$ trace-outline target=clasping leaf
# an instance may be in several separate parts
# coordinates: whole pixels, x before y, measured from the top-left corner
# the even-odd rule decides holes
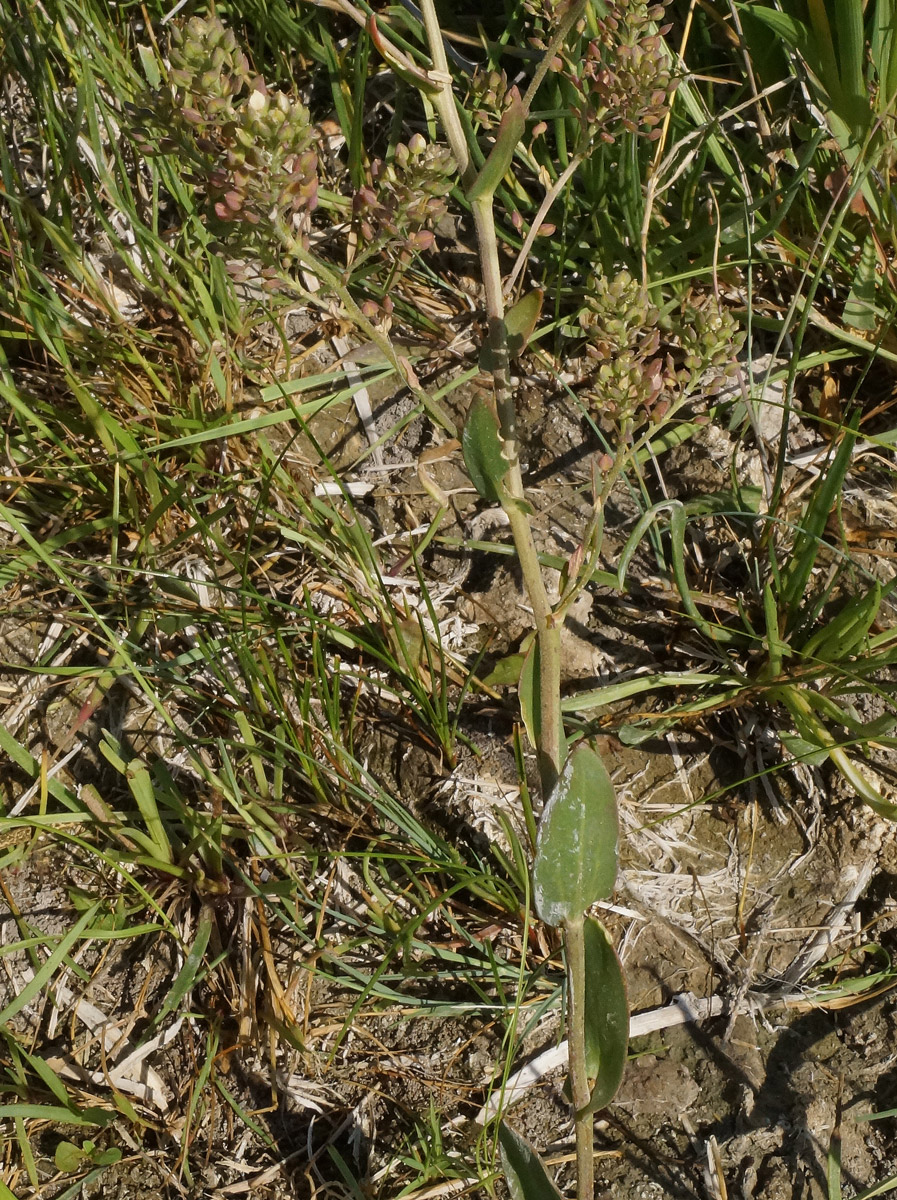
[[[533,892],[536,911],[540,919],[554,927],[571,920],[581,920],[583,913],[596,901],[608,898],[613,891],[617,870],[618,819],[614,788],[602,759],[592,747],[584,743],[577,746],[568,757],[558,780],[547,801],[540,823],[533,869]]]

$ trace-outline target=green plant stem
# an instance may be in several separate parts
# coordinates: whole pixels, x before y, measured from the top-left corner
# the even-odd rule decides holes
[[[593,477],[594,503],[588,527],[583,538],[584,562],[577,575],[569,581],[556,609],[556,617],[562,619],[583,589],[591,580],[599,562],[603,541],[603,524],[605,504],[618,480],[632,459],[632,454],[618,454],[606,476],[599,491]],[[633,422],[629,420],[621,430],[620,443],[623,447],[628,444]]]
[[[510,381],[510,363],[505,322],[505,311],[492,196],[486,195],[473,202],[472,208],[477,236],[488,326],[487,335],[495,393],[496,408],[501,428],[504,455],[508,461],[508,477],[506,485],[510,494],[519,500],[523,498],[522,480],[520,475],[519,448],[516,408]]]
[[[584,919],[581,915],[575,920],[566,921],[564,926],[568,981],[568,1026],[570,1087],[575,1116],[576,1159],[577,1165],[577,1194],[581,1200],[593,1200],[594,1186],[593,1116],[588,1110],[590,1094],[585,1057],[586,958],[585,953]]]
[[[578,0],[571,7],[559,25],[551,41],[538,66],[523,98],[524,111],[528,114],[534,98],[558,51],[565,41],[569,32],[584,13],[586,8],[586,0]]]
[[[360,10],[348,0],[330,0],[336,8],[369,32],[376,47],[385,60],[392,66],[400,78],[413,83],[418,87],[429,92],[432,86],[429,76],[405,53],[386,37],[380,29],[373,14]]]
[[[304,248],[295,238],[283,233],[281,240],[290,253],[310,272],[326,284],[327,288],[339,298],[347,314],[356,326],[361,329],[381,352],[384,358],[393,368],[428,414],[453,437],[457,432],[454,422],[444,408],[420,386],[410,369],[410,365],[400,357],[390,339],[365,316],[347,288],[335,273],[318,257]],[[319,307],[323,307],[320,298],[305,290],[302,297]]]
[[[508,517],[526,590],[532,607],[540,654],[540,734],[538,752],[543,799],[547,799],[560,773],[562,764],[560,696],[561,674],[560,624],[555,616],[538,559],[521,472],[516,408],[512,391],[503,293],[492,198],[489,194],[475,201],[472,206],[478,242],[488,324],[488,337],[496,404],[504,455],[509,465],[504,482],[506,497],[501,504]]]
[[[435,89],[430,98],[438,114],[444,129],[464,187],[469,188],[476,174],[463,127],[456,108],[452,86],[452,78],[448,65],[442,34],[433,0],[421,0],[420,6],[434,69],[428,76]]]
[[[517,416],[511,384],[503,288],[493,207],[494,193],[490,191],[479,196],[470,203],[474,218],[484,290],[495,399],[503,445],[502,452],[509,466],[504,481],[506,495],[501,504],[508,517],[526,590],[532,607],[540,654],[540,733],[538,752],[543,798],[547,799],[560,774],[562,763],[560,694],[561,674],[560,622],[555,617],[540,566],[529,517],[520,467]],[[451,81],[434,0],[420,0],[434,70],[430,78],[437,88],[432,97],[462,177],[462,183],[468,194],[476,176],[451,89]],[[551,44],[556,49],[585,8],[584,0],[579,0],[568,13]],[[533,83],[536,87],[550,64],[551,49],[540,66]]]
[[[543,222],[560,193],[587,156],[583,153],[574,156],[558,178],[547,191],[533,220],[525,240],[519,252],[513,268],[504,285],[503,292],[506,297],[511,294],[519,276],[523,270]]]

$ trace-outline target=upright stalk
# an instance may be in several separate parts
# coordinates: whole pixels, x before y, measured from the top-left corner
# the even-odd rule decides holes
[[[420,0],[434,70],[428,75],[436,90],[432,95],[459,169],[474,219],[485,302],[488,348],[502,458],[507,465],[495,489],[510,525],[524,584],[533,612],[538,654],[534,683],[538,691],[539,726],[535,737],[545,814],[563,791],[566,753],[561,711],[561,632],[564,604],[553,606],[538,557],[522,478],[518,421],[512,384],[505,304],[494,216],[494,196],[503,168],[490,172],[490,163],[509,161],[516,127],[511,123],[497,137],[493,155],[479,175],[474,169],[455,106],[434,0]],[[591,895],[562,921],[567,959],[570,1078],[575,1119],[578,1194],[581,1200],[594,1200],[593,1116],[590,1107],[591,1092],[586,1063],[586,946],[583,912],[594,901]],[[528,91],[523,107],[524,114],[557,47],[585,8],[584,0],[575,0]],[[601,517],[597,513],[591,536],[596,539]],[[523,125],[518,98],[516,115],[521,131]],[[595,752],[585,748],[586,759]]]
[[[505,457],[509,466],[504,482],[507,495],[503,507],[508,517],[526,589],[532,608],[540,656],[539,680],[540,734],[537,750],[543,799],[547,799],[559,776],[562,764],[560,695],[561,673],[561,653],[560,630],[545,583],[526,507],[519,453],[519,433],[511,379],[502,282],[494,221],[492,195],[474,201],[472,207],[477,235],[484,290],[496,407]]]
[[[578,1193],[580,1200],[592,1200],[594,1193],[593,1115],[589,1108],[590,1090],[585,1058],[586,955],[583,917],[568,921],[564,925],[568,980],[568,1035],[571,1096],[574,1108]]]
[[[430,98],[439,115],[464,187],[469,188],[475,173],[464,131],[456,109],[452,85],[452,78],[449,68],[441,31],[433,0],[421,0],[421,10],[434,70],[427,74],[433,88]]]

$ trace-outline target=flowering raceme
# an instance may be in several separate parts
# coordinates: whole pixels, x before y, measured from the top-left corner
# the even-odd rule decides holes
[[[622,132],[637,133],[652,139],[659,137],[659,127],[666,115],[677,82],[672,73],[670,60],[662,41],[671,26],[662,24],[665,5],[618,0],[603,5],[603,15],[595,15],[597,31],[574,61],[559,54],[555,61],[555,69],[566,81],[572,93],[571,109],[579,119],[586,143],[595,138],[611,144]],[[547,36],[565,6],[541,0],[542,16],[547,32],[531,41],[537,49],[547,50]]]

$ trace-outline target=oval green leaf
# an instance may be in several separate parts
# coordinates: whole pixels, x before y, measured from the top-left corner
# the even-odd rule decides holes
[[[549,1175],[546,1168],[536,1150],[528,1140],[501,1121],[499,1128],[499,1145],[503,1168],[512,1200],[562,1200],[561,1194]]]
[[[501,485],[508,468],[508,464],[502,453],[502,446],[497,419],[484,398],[478,397],[471,404],[462,437],[462,447],[465,464],[471,479],[479,495],[492,503],[500,503],[502,491]]]
[[[779,738],[784,750],[798,762],[803,763],[811,767],[819,767],[828,759],[828,750],[805,740],[798,736],[780,732]]]
[[[79,1170],[87,1156],[80,1147],[69,1141],[62,1141],[57,1145],[54,1155],[54,1163],[58,1171],[64,1174],[71,1174]]]
[[[525,655],[521,653],[516,653],[504,657],[498,660],[493,668],[482,680],[485,685],[492,688],[517,685],[520,681]]]
[[[619,834],[614,788],[600,755],[588,745],[582,744],[572,751],[542,813],[536,844],[536,858],[532,868],[532,892],[538,917],[549,925],[560,925],[567,920],[577,920],[597,900],[606,900],[613,891],[616,878],[616,844]]]
[[[628,1050],[629,1016],[625,980],[619,959],[604,926],[597,919],[587,918],[584,928],[585,950],[585,1058],[588,1077],[594,1082],[588,1107],[589,1113],[607,1107],[618,1090],[624,1074]]]
[[[540,919],[553,926],[577,919],[594,903],[611,895],[615,883],[617,868],[618,819],[614,788],[602,759],[588,744],[579,744],[568,757],[560,777],[547,802],[540,821],[533,872],[533,893],[536,911]]]

